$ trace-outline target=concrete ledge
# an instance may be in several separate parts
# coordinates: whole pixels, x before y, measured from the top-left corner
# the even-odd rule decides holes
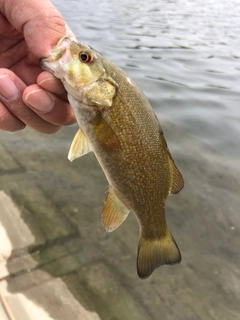
[[[73,319],[96,320],[100,320],[99,316],[95,313],[87,311],[74,297],[70,292],[64,282],[59,278],[54,278],[46,272],[41,270],[35,270],[37,263],[27,252],[24,248],[34,243],[34,238],[31,232],[21,218],[21,214],[10,198],[4,191],[0,191],[0,278],[4,278],[10,274],[8,268],[8,260],[11,256],[12,251],[22,249],[24,256],[20,256],[14,258],[14,265],[18,265],[18,268],[26,268],[22,274],[10,279],[9,281],[3,280],[0,283],[0,320],[13,320],[17,319],[26,320],[38,319],[45,320],[58,320]],[[34,271],[29,271],[32,267]],[[13,287],[15,292],[11,292]]]

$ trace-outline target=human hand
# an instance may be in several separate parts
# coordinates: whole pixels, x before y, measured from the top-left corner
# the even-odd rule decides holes
[[[42,70],[39,65],[39,57],[48,56],[48,52],[54,47],[59,39],[64,35],[74,37],[70,29],[66,27],[65,23],[61,15],[49,0],[34,1],[32,0],[0,0],[0,130],[13,131],[22,130],[26,125],[42,133],[53,133],[59,130],[62,125],[67,125],[76,122],[72,109],[67,100],[66,92],[61,82],[48,72]]]

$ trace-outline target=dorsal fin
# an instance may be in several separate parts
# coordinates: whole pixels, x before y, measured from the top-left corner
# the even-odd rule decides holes
[[[79,129],[74,137],[68,155],[68,159],[71,161],[84,155],[92,151],[93,151],[92,147],[89,140],[85,134],[81,129]]]
[[[180,192],[183,189],[184,185],[184,181],[182,176],[180,172],[177,168],[174,162],[174,161],[171,156],[170,152],[168,150],[169,157],[169,161],[171,174],[172,178],[171,180],[172,182],[169,191],[170,194],[176,194]]]
[[[171,175],[171,184],[169,190],[169,194],[176,194],[180,192],[183,188],[184,186],[184,182],[183,178],[181,174],[177,168],[171,155],[169,150],[160,124],[158,119],[156,115],[155,115],[159,128],[159,133],[162,140],[163,137],[163,142],[167,151],[168,155],[170,169]]]

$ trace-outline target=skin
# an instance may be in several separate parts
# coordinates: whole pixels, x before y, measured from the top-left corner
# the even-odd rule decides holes
[[[59,39],[64,35],[74,38],[74,35],[66,25],[61,15],[53,5],[47,0],[36,1],[30,0],[0,0],[0,130],[4,130],[13,132],[23,129],[28,126],[37,131],[44,133],[53,133],[57,131],[64,125],[68,125],[76,122],[72,109],[68,102],[66,92],[61,82],[50,73],[41,69],[39,65],[39,57],[48,56],[49,52],[56,44]]]

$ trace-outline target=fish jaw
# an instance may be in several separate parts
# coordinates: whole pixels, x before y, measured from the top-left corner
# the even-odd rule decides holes
[[[50,72],[54,74],[57,78],[62,79],[62,73],[63,75],[62,69],[62,65],[64,64],[71,59],[71,53],[69,49],[71,40],[70,38],[64,36],[60,39],[55,47],[50,52],[48,57],[41,58],[39,61],[41,67],[45,70]]]

